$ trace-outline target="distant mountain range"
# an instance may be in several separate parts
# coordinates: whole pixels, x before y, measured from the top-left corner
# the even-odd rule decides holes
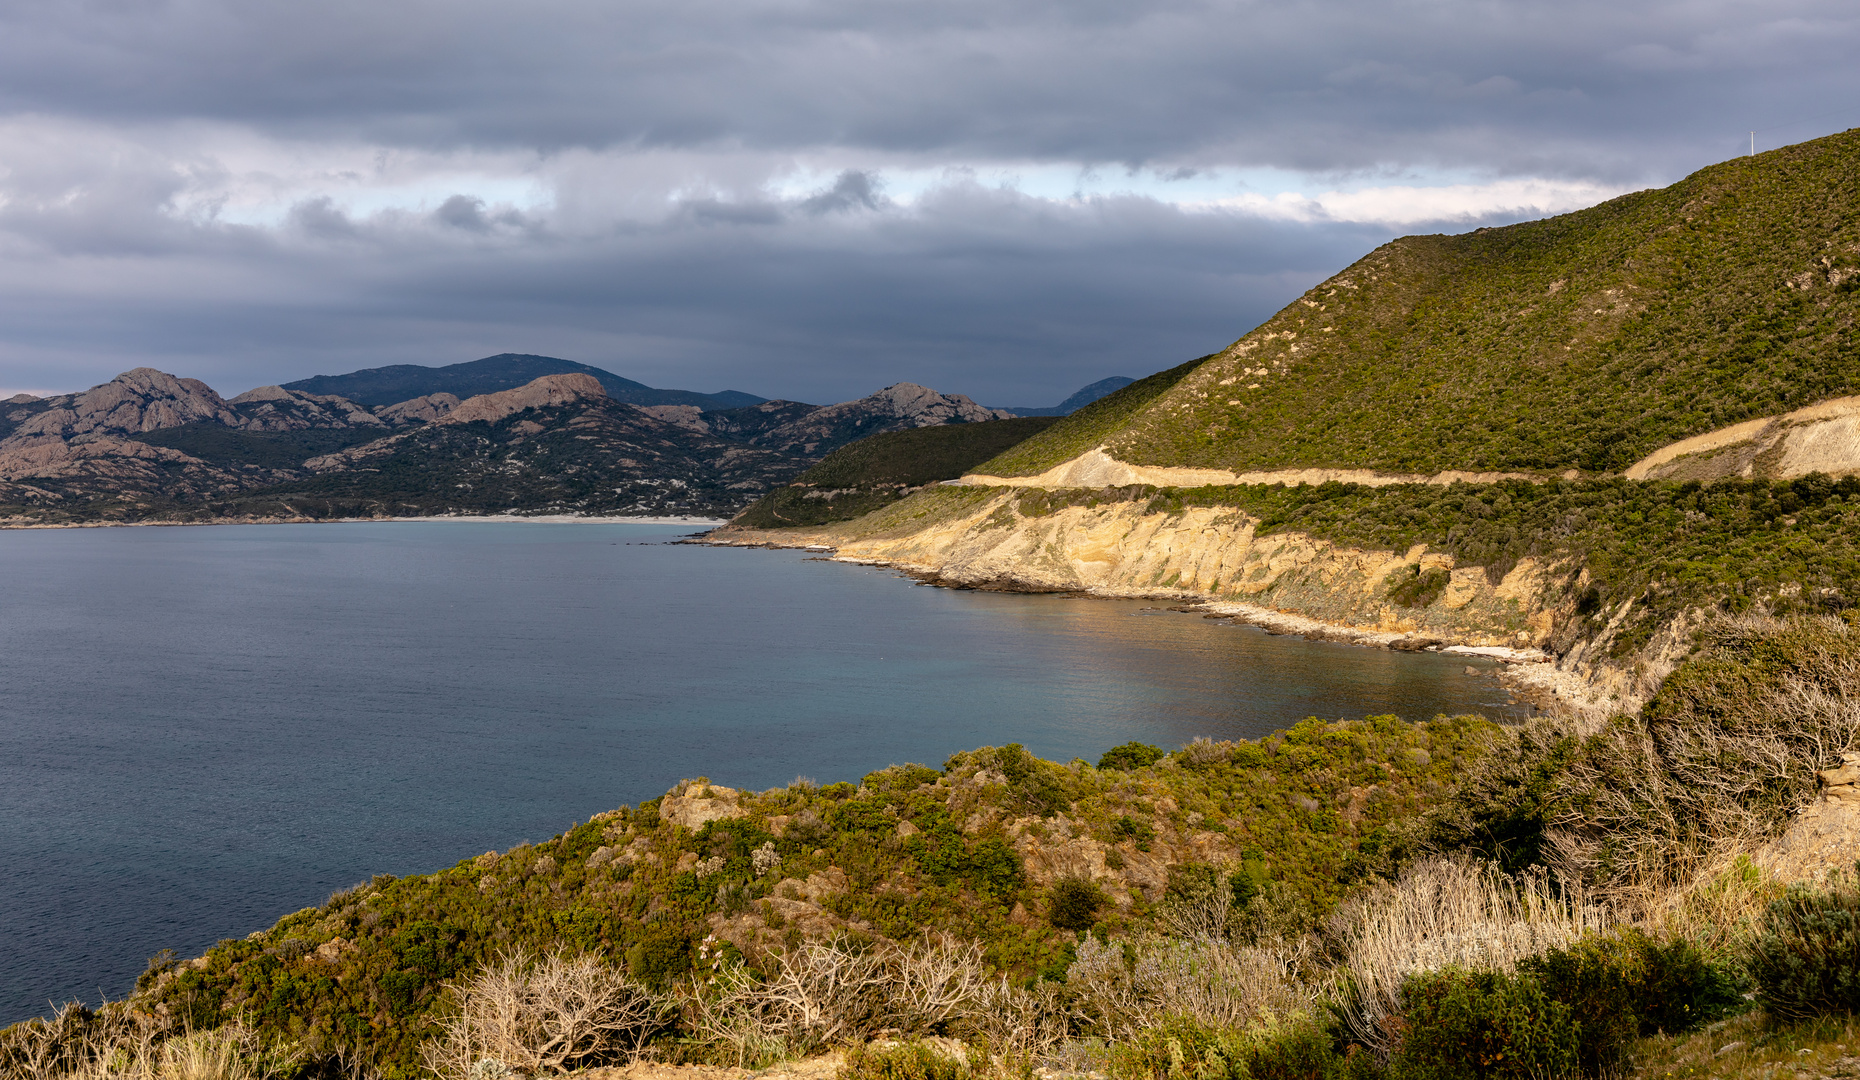
[[[715,394],[656,389],[593,366],[559,358],[527,354],[505,353],[477,360],[438,367],[396,365],[361,370],[341,375],[321,375],[285,384],[281,388],[310,394],[339,396],[371,409],[438,393],[448,393],[461,398],[513,389],[547,375],[584,373],[600,381],[608,396],[617,401],[640,406],[685,405],[707,410],[734,409],[758,404],[767,399],[728,389]]]
[[[732,389],[710,394],[678,389],[656,389],[593,366],[560,358],[529,354],[505,353],[473,361],[437,367],[398,365],[366,369],[339,375],[320,375],[281,385],[284,390],[341,397],[371,409],[436,394],[450,394],[461,398],[513,389],[550,374],[587,374],[600,381],[608,396],[617,401],[640,406],[688,406],[709,412],[745,409],[770,400]],[[1115,375],[1081,388],[1056,406],[1035,408],[1007,408],[993,410],[1016,416],[1064,416],[1135,381]],[[819,407],[783,400],[782,405],[805,409]]]
[[[226,400],[200,381],[142,367],[82,393],[40,398],[20,394],[0,404],[0,520],[53,522],[410,516],[431,514],[538,513],[728,515],[790,481],[829,453],[874,434],[1009,419],[1012,413],[904,382],[854,401],[822,406],[729,392],[708,395],[652,388],[576,362],[521,353],[436,368],[401,365],[258,388]]]
[[[1008,408],[1003,411],[1022,417],[1037,416],[1062,417],[1071,413],[1133,383],[1133,379],[1121,376],[1112,376],[1087,385],[1067,398],[1057,406],[1040,408]]]

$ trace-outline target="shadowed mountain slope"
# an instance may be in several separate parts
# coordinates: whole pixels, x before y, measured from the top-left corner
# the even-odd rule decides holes
[[[692,405],[705,409],[738,408],[756,404],[764,399],[736,391],[707,394],[681,390],[660,390],[583,363],[539,355],[506,353],[478,360],[439,367],[395,365],[336,375],[316,376],[287,384],[282,388],[315,394],[340,396],[373,409],[436,393],[448,393],[462,398],[512,389],[546,375],[580,373],[598,378],[614,400],[640,405]]]
[[[911,429],[874,435],[838,449],[789,484],[777,488],[735,517],[733,525],[762,528],[814,525],[853,519],[893,502],[925,486],[960,477],[970,469],[1057,422],[1056,417],[1021,417],[1009,419]]]
[[[470,398],[440,420],[303,463],[312,476],[254,490],[215,508],[220,513],[333,517],[505,513],[654,514],[727,515],[748,499],[797,473],[806,463],[789,456],[719,438],[656,418],[641,408],[610,398],[595,378],[579,373],[544,377],[517,389]]]
[[[952,424],[970,423],[1011,418],[1007,411],[983,407],[961,394],[947,395],[913,383],[898,383],[858,400],[820,407],[776,427],[749,436],[747,441],[786,453],[817,458],[857,440],[877,433]]]
[[[1027,408],[1010,407],[1003,410],[1018,416],[1065,416],[1130,384],[1136,380],[1122,376],[1112,376],[1092,383],[1074,392],[1058,405],[1053,407]]]

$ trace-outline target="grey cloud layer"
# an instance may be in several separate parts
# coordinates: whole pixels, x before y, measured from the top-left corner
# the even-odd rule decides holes
[[[0,15],[0,110],[121,119],[211,118],[309,134],[355,136],[389,145],[563,147],[661,146],[836,147],[1105,162],[1236,162],[1319,170],[1367,168],[1397,162],[1645,180],[1723,153],[1746,127],[1797,119],[1830,103],[1860,105],[1850,59],[1860,53],[1860,12],[1843,0],[1615,3],[1463,2],[1056,2],[811,0],[607,2],[600,0],[415,0],[318,3],[175,0],[164,4],[17,2]]]
[[[960,169],[1026,165],[1194,178],[1209,169],[1285,168],[1325,177],[1407,177],[1413,170],[1628,186],[1664,182],[1739,150],[1746,128],[1819,118],[1762,136],[1768,146],[1860,123],[1860,12],[1850,1],[1541,3],[1534,0],[1357,0],[1327,4],[1182,0],[738,0],[498,0],[20,0],[0,7],[0,389],[74,390],[144,362],[204,378],[223,390],[389,362],[447,363],[508,349],[570,356],[660,385],[834,400],[906,378],[1002,404],[1044,404],[1104,374],[1143,374],[1227,343],[1310,284],[1397,232],[1471,227],[1466,213],[1402,228],[1276,221],[1239,212],[1195,210],[1140,195],[1048,200],[964,178]],[[956,170],[919,198],[891,192],[886,175]],[[356,191],[402,178],[410,191],[358,209]],[[527,201],[508,192],[532,180],[544,194]]]
[[[657,384],[837,401],[903,379],[932,382],[1006,404],[1047,404],[1073,385],[1114,373],[1143,374],[1218,347],[1381,237],[1354,226],[1320,230],[1223,213],[1191,213],[1134,196],[1063,205],[975,185],[947,186],[908,210],[885,202],[855,173],[808,199],[752,204],[689,202],[663,219],[601,234],[567,235],[520,214],[454,198],[430,214],[351,219],[326,203],[303,204],[283,231],[170,225],[165,248],[6,261],[0,283],[0,316],[16,345],[11,377],[19,385],[42,385],[75,368],[99,373],[133,340],[160,366],[193,374],[229,392],[319,371],[401,362],[440,364],[508,349],[566,355]]]

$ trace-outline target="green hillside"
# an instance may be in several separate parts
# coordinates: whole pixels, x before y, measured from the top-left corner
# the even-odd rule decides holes
[[[1860,391],[1860,139],[1860,129],[1707,168],[1668,188],[1637,192],[1573,214],[1454,236],[1411,236],[1386,244],[1313,290],[1111,428],[1089,408],[992,465],[1015,475],[1035,474],[1102,440],[1120,460],[1143,464],[1229,468],[1351,467],[1427,473],[1449,469],[1557,472],[1619,470],[1663,444],[1740,421]]]
[[[873,435],[836,450],[789,485],[781,486],[740,513],[734,524],[762,528],[817,525],[856,518],[891,503],[925,485],[959,477],[985,461],[1055,425],[1057,417],[1024,417],[978,423],[941,425]]]
[[[1550,717],[1508,726],[1480,718],[1308,720],[1256,740],[1194,740],[1172,753],[1134,742],[1107,748],[1096,761],[1043,762],[1016,743],[954,754],[940,766],[894,764],[853,781],[740,791],[697,777],[652,800],[599,813],[555,836],[400,878],[382,874],[192,959],[157,953],[128,1000],[0,1028],[0,1080],[478,1080],[580,1076],[638,1060],[719,1066],[682,1075],[721,1078],[844,1047],[844,1070],[763,1074],[867,1080],[1024,1080],[1033,1076],[1160,1080],[1851,1076],[1853,951],[1860,887],[1839,873],[1812,887],[1727,855],[1799,830],[1851,720],[1826,704],[1860,692],[1860,614],[1841,619],[1714,618],[1698,628],[1696,654],[1644,709],[1601,726]],[[1507,1068],[1468,1067],[1467,1045]]]
[[[1212,356],[1205,356],[1134,382],[1062,418],[1061,422],[971,470],[991,475],[1033,475],[1094,448],[1123,428],[1134,414],[1173,387]]]

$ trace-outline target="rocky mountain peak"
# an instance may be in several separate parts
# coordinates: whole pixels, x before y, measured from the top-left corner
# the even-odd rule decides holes
[[[68,438],[97,435],[129,435],[203,421],[214,421],[236,426],[240,418],[217,393],[200,380],[181,378],[144,366],[124,373],[110,382],[69,397],[47,399],[55,406],[23,422],[9,438],[44,435]]]
[[[567,404],[580,400],[592,400],[608,397],[600,381],[582,372],[542,376],[523,386],[510,390],[468,398],[437,422],[446,424],[465,423],[481,420],[493,422],[526,409]]]
[[[753,440],[760,445],[808,456],[820,456],[847,443],[875,433],[949,424],[1012,418],[1013,413],[981,406],[965,395],[945,395],[927,387],[907,382],[890,385],[864,398],[813,409],[790,422],[755,436]]]
[[[889,386],[863,399],[828,408],[843,408],[847,406],[863,406],[866,410],[899,418],[919,421],[917,427],[956,422],[976,422],[1013,417],[1012,412],[980,406],[964,394],[947,395],[917,384],[904,382]]]
[[[273,385],[255,388],[235,397],[229,402],[243,417],[240,427],[261,431],[289,431],[313,429],[359,427],[387,427],[384,420],[348,399],[337,396],[312,394]]]
[[[461,399],[450,393],[441,392],[417,397],[374,409],[376,415],[391,424],[398,425],[432,422],[448,414],[461,404]]]

